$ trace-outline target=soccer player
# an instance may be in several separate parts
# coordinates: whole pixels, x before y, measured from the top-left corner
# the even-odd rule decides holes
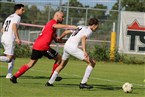
[[[85,72],[84,76],[79,86],[81,89],[85,88],[89,89],[94,87],[93,86],[87,85],[87,82],[90,75],[95,65],[95,61],[89,57],[89,56],[86,50],[86,40],[92,33],[92,31],[95,31],[98,27],[99,23],[98,25],[98,19],[94,18],[91,18],[88,23],[88,26],[78,26],[78,28],[77,29],[73,31],[69,30],[64,31],[64,33],[62,33],[62,34],[59,38],[61,39],[62,38],[69,33],[73,32],[69,38],[66,42],[64,46],[64,48],[62,58],[61,64],[57,67],[49,81],[44,85],[49,86],[53,86],[53,84],[55,80],[58,75],[58,74],[66,65],[68,61],[70,55],[71,55],[81,60],[85,61],[88,65]],[[81,50],[78,46],[81,41],[82,47],[82,48]]]
[[[63,40],[58,40],[57,37],[56,30],[59,28],[69,28],[74,29],[77,27],[73,25],[69,25],[59,24],[64,20],[64,16],[63,12],[59,11],[57,11],[54,15],[53,19],[52,19],[47,23],[38,37],[35,42],[33,46],[31,57],[30,61],[26,64],[23,65],[14,75],[10,80],[11,82],[16,83],[17,83],[17,78],[19,77],[32,67],[33,67],[38,60],[39,59],[43,56],[44,56],[50,59],[54,59],[55,60],[55,64],[54,62],[52,73],[53,73],[56,68],[60,64],[61,60],[61,55],[57,54],[59,53],[55,51],[55,50],[50,47],[50,45],[53,39],[56,42],[63,42]]]
[[[3,25],[2,31],[3,33],[1,38],[1,42],[4,48],[4,56],[0,56],[0,61],[5,62],[9,63],[8,64],[8,72],[6,76],[6,78],[11,78],[12,76],[12,69],[13,71],[15,57],[14,54],[15,43],[13,42],[16,42],[19,46],[21,43],[18,32],[18,26],[20,22],[21,18],[21,16],[24,12],[24,5],[22,4],[16,4],[14,7],[14,9],[15,13],[6,18],[6,19]]]

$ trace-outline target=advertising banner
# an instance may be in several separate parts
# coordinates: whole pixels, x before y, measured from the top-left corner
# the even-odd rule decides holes
[[[130,12],[122,11],[121,14],[120,30],[119,41],[119,52],[121,53],[134,54],[138,54],[145,55],[145,13],[137,12]]]

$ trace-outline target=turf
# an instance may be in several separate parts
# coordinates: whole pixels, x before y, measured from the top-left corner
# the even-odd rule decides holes
[[[145,97],[145,86],[143,81],[145,78],[144,72],[145,68],[145,65],[141,65],[125,64],[121,63],[105,62],[97,62],[96,66],[93,71],[88,82],[88,84],[92,85],[95,87],[94,88],[90,90],[82,89],[84,90],[80,89],[79,88],[78,86],[81,81],[86,67],[86,63],[76,60],[69,60],[69,62],[65,68],[60,74],[61,77],[63,77],[63,80],[59,82],[55,82],[53,87],[46,87],[45,84],[47,81],[51,72],[53,62],[55,62],[53,60],[49,60],[45,58],[39,60],[35,66],[28,71],[22,76],[18,79],[18,83],[17,84],[13,84],[9,81],[10,80],[5,78],[7,71],[7,65],[8,64],[0,62],[0,97]],[[124,82],[129,82],[133,84],[134,88],[132,93],[124,93],[121,88]],[[29,61],[29,59],[25,58],[17,58],[15,63],[15,67],[13,72],[15,73],[21,66]]]

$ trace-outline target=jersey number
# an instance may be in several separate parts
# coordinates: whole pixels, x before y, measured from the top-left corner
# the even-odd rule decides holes
[[[7,20],[5,24],[5,26],[4,31],[8,31],[10,23],[11,23],[11,20]]]
[[[78,28],[76,29],[75,29],[74,33],[71,35],[74,36],[83,28]]]

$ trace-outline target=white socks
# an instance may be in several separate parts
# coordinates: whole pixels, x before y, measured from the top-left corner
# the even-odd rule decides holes
[[[14,65],[14,59],[12,59],[12,61],[8,63],[8,75],[9,73],[12,74],[12,72]]]
[[[81,82],[83,85],[83,83],[87,83],[88,80],[91,73],[93,69],[93,67],[89,65],[88,65],[85,72],[84,76]]]
[[[91,73],[93,69],[93,67],[89,65],[88,65],[85,72],[84,76],[81,82],[83,85],[83,83],[87,83],[88,80]],[[58,72],[56,71],[55,70],[52,76],[48,82],[51,84],[53,84],[55,80],[58,75]]]
[[[58,75],[58,72],[56,71],[54,71],[53,75],[52,75],[50,80],[48,82],[51,84],[53,84],[55,80]]]
[[[4,56],[0,56],[0,61],[5,62],[9,62],[10,60],[8,57]]]

